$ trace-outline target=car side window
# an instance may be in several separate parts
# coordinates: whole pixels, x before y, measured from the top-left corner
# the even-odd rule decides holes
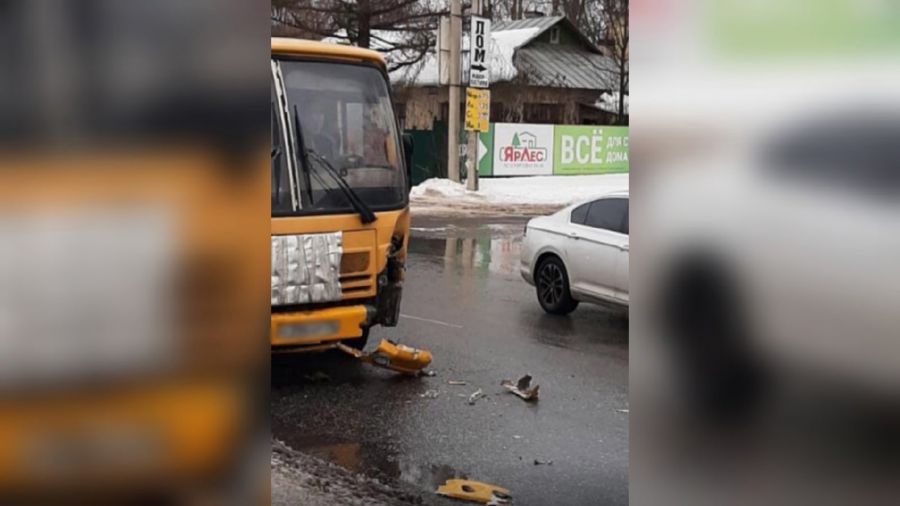
[[[571,223],[583,225],[585,222],[591,203],[591,201],[574,209],[571,213]]]
[[[591,227],[608,230],[624,234],[628,234],[628,224],[627,220],[628,212],[628,199],[624,198],[606,198],[592,202],[584,224]]]
[[[866,110],[865,114],[855,111],[840,122],[821,120],[795,127],[793,131],[784,132],[763,151],[765,167],[774,176],[779,178],[779,182],[798,183],[808,188],[811,183],[833,188],[843,192],[860,192],[884,196],[896,196],[900,190],[900,171],[897,166],[900,159],[900,145],[897,141],[900,131],[896,117]]]

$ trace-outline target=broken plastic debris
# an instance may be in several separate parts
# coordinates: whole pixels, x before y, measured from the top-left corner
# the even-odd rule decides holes
[[[615,411],[619,412],[620,413],[628,414],[629,413],[629,409],[616,409]]]
[[[534,462],[533,462],[535,466],[544,465],[553,465],[553,461],[552,460],[544,461],[538,459],[534,459]]]
[[[511,499],[510,493],[507,489],[493,485],[472,480],[454,479],[450,479],[437,489],[436,493],[439,495],[467,501],[490,505],[509,504]]]
[[[391,342],[383,339],[372,353],[365,353],[359,350],[352,348],[341,343],[337,343],[336,347],[342,351],[351,355],[363,362],[402,373],[417,376],[422,374],[423,369],[431,363],[432,357],[430,352]]]
[[[510,380],[503,380],[500,385],[526,401],[535,401],[538,399],[539,385],[531,386],[532,377],[526,374],[526,375],[520,378],[515,384]]]
[[[316,371],[312,373],[304,375],[304,379],[311,382],[327,382],[331,380],[329,375],[321,371]]]
[[[477,400],[481,398],[486,396],[480,387],[479,389],[472,393],[468,398],[468,404],[470,405],[474,405]]]
[[[427,390],[422,394],[420,394],[420,397],[427,398],[431,398],[433,399],[438,397],[440,393],[436,390],[431,389]]]
[[[448,379],[447,384],[452,385],[462,386],[467,385],[467,382],[462,380],[449,380]]]

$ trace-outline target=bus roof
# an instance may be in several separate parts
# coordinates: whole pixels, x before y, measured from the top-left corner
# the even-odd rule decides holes
[[[385,62],[383,56],[376,51],[353,46],[290,38],[271,38],[271,53],[276,54],[304,55],[368,61],[384,66]]]

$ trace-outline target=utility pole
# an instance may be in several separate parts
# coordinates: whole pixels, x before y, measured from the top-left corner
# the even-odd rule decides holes
[[[451,181],[460,182],[459,155],[460,105],[460,56],[462,25],[461,0],[450,0],[450,50],[448,67],[449,73],[448,131],[448,176]]]
[[[467,174],[467,178],[466,182],[468,191],[478,191],[479,187],[478,174],[478,155],[477,150],[479,133],[475,131],[467,131],[467,156],[466,160]],[[482,0],[472,0],[472,15],[481,16],[483,11],[483,4]],[[470,41],[470,51],[474,50],[475,41]]]

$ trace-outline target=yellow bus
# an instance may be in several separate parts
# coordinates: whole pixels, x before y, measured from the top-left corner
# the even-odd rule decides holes
[[[401,138],[392,103],[388,76],[384,59],[377,52],[354,47],[274,37],[272,41],[271,306],[270,342],[274,350],[311,350],[328,348],[340,341],[362,349],[373,325],[397,325],[409,234],[410,215],[408,202],[410,142]]]

